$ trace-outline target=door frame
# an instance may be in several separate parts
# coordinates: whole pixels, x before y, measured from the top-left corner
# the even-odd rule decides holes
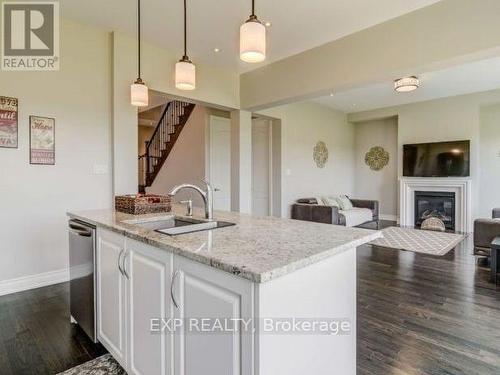
[[[252,127],[254,126],[253,121],[257,120],[261,120],[266,121],[267,126],[268,130],[268,216],[274,216],[274,167],[275,167],[273,159],[274,155],[273,142],[273,120],[269,118],[254,115],[252,119]],[[252,208],[253,206],[254,179],[253,177],[251,182],[252,196]],[[254,166],[252,162],[252,174]],[[253,147],[252,152],[253,154]]]
[[[211,179],[213,175],[212,170],[213,165],[212,164],[212,143],[213,132],[212,125],[212,119],[216,118],[226,120],[229,122],[229,128],[230,134],[232,130],[231,127],[231,122],[230,118],[225,117],[212,114],[208,114],[206,121],[206,134],[208,134],[205,140],[206,153],[205,162],[205,178],[212,183]],[[232,185],[231,176],[231,160],[232,156],[230,150],[229,159],[229,163],[230,167],[229,172],[230,181],[229,182],[229,198],[231,203],[231,183]]]

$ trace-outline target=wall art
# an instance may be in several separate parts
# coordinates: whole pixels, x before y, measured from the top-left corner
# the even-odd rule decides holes
[[[369,166],[371,170],[378,171],[382,170],[389,162],[389,154],[383,147],[377,146],[373,146],[365,155],[365,164]]]
[[[0,96],[0,147],[5,148],[18,148],[18,99],[9,97]]]
[[[315,146],[313,152],[313,159],[318,167],[319,168],[324,168],[326,164],[327,160],[328,162],[329,153],[328,149],[326,145],[323,141],[319,141]]]
[[[55,120],[56,119],[36,116],[30,116],[30,164],[47,165],[55,165]]]

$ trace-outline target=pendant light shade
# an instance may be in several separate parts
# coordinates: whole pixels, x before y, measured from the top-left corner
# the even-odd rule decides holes
[[[183,59],[176,63],[175,70],[175,85],[177,89],[184,90],[194,90],[196,87],[196,68],[194,64],[188,59]]]
[[[254,12],[254,6],[255,8],[254,0],[252,0],[252,13],[250,17],[240,28],[240,59],[249,63],[256,63],[264,61],[266,57],[266,28],[258,19]]]
[[[138,77],[136,81],[131,85],[131,104],[134,106],[141,107],[148,106],[149,102],[149,92],[148,88],[142,80],[141,77],[141,14],[141,9],[140,0],[138,0]]]
[[[192,62],[187,55],[187,7],[186,0],[184,0],[184,55],[180,61],[176,63],[175,70],[175,85],[177,89],[184,90],[194,90],[196,87],[196,67]]]
[[[148,87],[139,79],[131,85],[131,105],[139,107],[148,106]]]

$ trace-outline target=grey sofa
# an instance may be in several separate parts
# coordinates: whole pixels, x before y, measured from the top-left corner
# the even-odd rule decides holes
[[[500,220],[494,220],[496,219],[500,219],[500,207],[492,210],[492,219],[479,219],[475,220],[474,225],[474,255],[481,256],[485,256],[490,257],[491,253],[491,243],[495,237],[500,236]]]
[[[340,213],[338,207],[319,205],[316,198],[304,198],[298,200],[292,207],[291,217],[293,219],[338,225],[346,226],[346,218]],[[372,223],[376,223],[378,229],[379,219],[379,202],[375,200],[350,199],[354,207],[361,208],[366,208],[372,210],[372,220],[362,224]]]

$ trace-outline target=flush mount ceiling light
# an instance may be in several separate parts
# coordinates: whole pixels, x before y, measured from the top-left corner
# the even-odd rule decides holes
[[[149,99],[148,92],[148,87],[144,83],[141,78],[141,43],[140,45],[141,37],[141,9],[140,0],[138,0],[138,77],[136,81],[131,85],[131,104],[134,106],[141,107],[148,106]]]
[[[184,54],[181,60],[176,63],[175,70],[175,85],[177,89],[184,90],[194,90],[196,87],[196,68],[187,55],[187,9],[186,0],[184,0]]]
[[[250,63],[256,63],[264,61],[266,57],[266,27],[260,22],[255,14],[255,0],[252,0],[252,13],[249,18],[240,28],[240,60]]]
[[[415,90],[419,87],[420,83],[418,78],[414,76],[409,76],[411,77],[406,77],[398,79],[394,81],[394,87],[395,91],[400,92],[410,92]]]

